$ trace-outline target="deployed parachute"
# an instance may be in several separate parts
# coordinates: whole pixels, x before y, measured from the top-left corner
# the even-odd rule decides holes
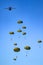
[[[17,8],[10,7],[4,9],[8,9],[10,12],[12,9],[16,9]]]
[[[22,29],[26,29],[26,26],[22,26]]]
[[[32,48],[29,46],[25,46],[24,49],[26,50],[30,50]]]
[[[14,43],[15,46],[17,46],[17,43]]]
[[[21,20],[20,20],[16,23],[21,24],[24,22]]]
[[[23,32],[22,35],[26,35],[26,32]]]
[[[11,35],[15,33],[13,32],[9,32],[10,35],[11,33]]]
[[[16,60],[15,61],[17,60],[17,56],[12,60]]]
[[[19,52],[20,50],[21,49],[17,47],[13,49],[15,52]]]
[[[12,59],[16,61],[16,58]]]
[[[23,31],[19,29],[18,31],[17,29],[17,32],[21,32]]]
[[[11,40],[13,40],[12,37],[14,34],[14,32],[9,32],[9,33],[11,36]]]
[[[40,40],[38,40],[38,43],[42,43],[42,41]]]
[[[42,42],[42,40],[38,40],[37,42],[39,43],[39,48],[41,48],[41,45],[40,45]]]

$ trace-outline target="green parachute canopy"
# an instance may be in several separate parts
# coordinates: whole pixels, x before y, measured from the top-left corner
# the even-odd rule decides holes
[[[15,46],[17,46],[17,43],[14,43]]]
[[[15,52],[19,52],[20,50],[21,49],[17,47],[13,49]]]
[[[22,29],[26,29],[26,26],[22,26]]]
[[[14,32],[9,32],[9,34],[14,34]]]
[[[17,20],[19,21],[16,23],[21,24],[24,22],[22,20]]]
[[[26,32],[22,32],[22,35],[26,35]]]
[[[23,31],[19,29],[18,31],[17,29],[17,32],[21,32]]]
[[[38,40],[38,43],[42,43],[42,41],[40,40]]]
[[[30,50],[32,48],[29,46],[25,46],[24,49],[26,50]]]
[[[12,59],[16,61],[16,58]]]

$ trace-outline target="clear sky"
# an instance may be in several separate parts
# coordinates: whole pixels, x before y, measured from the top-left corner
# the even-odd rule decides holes
[[[41,43],[42,44],[38,44],[37,41],[40,39],[43,41],[43,4],[43,0],[0,0],[0,65],[23,65],[21,64],[26,65],[43,65],[43,46],[43,42]],[[22,33],[18,33],[17,31],[19,28],[22,29],[22,26],[25,25],[27,27],[26,30],[22,30],[23,32],[26,31],[27,34],[24,36],[23,37]],[[14,50],[12,49],[16,47],[12,44],[14,44],[15,41],[18,45],[17,46],[22,50],[20,52],[16,53],[13,51]],[[5,8],[10,7],[9,6],[14,7],[17,9],[10,11],[3,8]],[[24,48],[24,46],[25,46],[28,45],[31,47],[31,50],[27,50],[27,52]],[[17,24],[18,19],[19,20],[22,20],[23,22],[23,24],[20,24],[21,25]],[[16,33],[13,35],[9,35],[10,30],[11,31],[14,31]],[[16,57],[15,56],[17,56],[17,60],[15,61],[12,59]],[[38,47],[41,46],[41,48]],[[11,39],[12,37],[12,41]],[[26,55],[27,53],[27,57]],[[21,38],[18,38],[19,37]]]

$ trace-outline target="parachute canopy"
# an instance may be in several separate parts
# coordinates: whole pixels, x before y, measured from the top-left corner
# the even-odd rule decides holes
[[[14,32],[9,32],[9,34],[14,34]]]
[[[26,35],[26,32],[23,32],[22,35]]]
[[[22,29],[26,29],[26,26],[22,26]]]
[[[20,20],[16,23],[21,24],[24,22],[21,20]]]
[[[17,47],[13,49],[15,52],[19,52],[20,50],[21,49]]]
[[[25,46],[24,49],[29,50],[32,48],[29,46]]]
[[[15,46],[17,46],[17,43],[14,43]]]
[[[40,40],[38,40],[38,43],[42,43],[42,41]]]
[[[16,61],[16,58],[12,59]]]
[[[18,31],[17,29],[17,32],[21,32],[23,31],[19,29]]]

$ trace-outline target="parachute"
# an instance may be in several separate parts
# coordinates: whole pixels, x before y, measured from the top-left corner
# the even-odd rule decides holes
[[[12,59],[16,61],[16,58]]]
[[[15,46],[17,46],[17,43],[14,43]]]
[[[26,50],[30,50],[32,48],[29,46],[25,46],[24,49]]]
[[[9,32],[9,34],[14,34],[14,32]]]
[[[22,29],[26,29],[26,26],[22,26]]]
[[[39,45],[39,48],[41,48],[41,45],[40,45],[42,42],[42,40],[39,40],[37,41]]]
[[[26,35],[26,32],[23,32],[22,35]]]
[[[17,29],[17,32],[21,32],[23,31],[19,29],[18,31]]]
[[[19,52],[20,50],[21,49],[17,47],[13,49],[15,52]]]
[[[20,20],[16,23],[21,24],[24,22],[21,20]]]
[[[40,40],[38,40],[38,43],[42,43],[42,41]]]

